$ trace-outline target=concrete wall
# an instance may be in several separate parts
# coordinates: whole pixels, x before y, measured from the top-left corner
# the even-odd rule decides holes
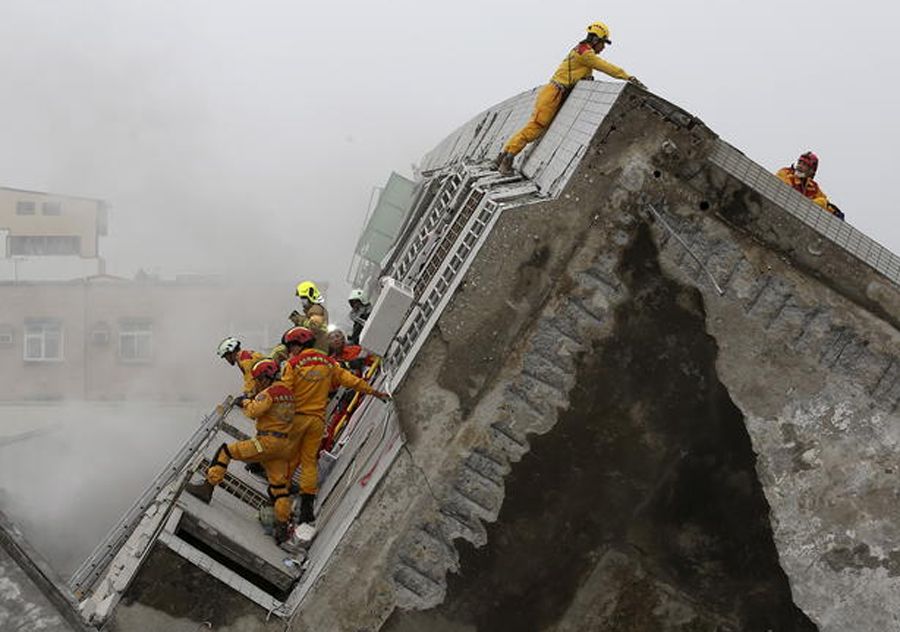
[[[900,542],[892,486],[900,394],[900,335],[885,305],[897,304],[896,285],[710,160],[720,141],[695,119],[630,88],[608,113],[559,198],[504,211],[395,396],[409,446],[346,538],[327,575],[304,605],[292,629],[439,630],[603,629],[622,630],[891,629],[899,624],[894,561]],[[823,246],[840,259],[839,271],[815,267]],[[694,256],[703,262],[725,295],[721,296]],[[799,244],[819,245],[806,255]]]

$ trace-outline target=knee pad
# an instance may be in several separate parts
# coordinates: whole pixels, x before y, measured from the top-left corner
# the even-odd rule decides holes
[[[223,463],[220,459],[220,454],[224,452],[225,455],[230,459],[234,458],[228,449],[227,444],[223,443],[217,450],[213,458],[213,462],[209,467],[216,466],[227,468],[228,463]]]

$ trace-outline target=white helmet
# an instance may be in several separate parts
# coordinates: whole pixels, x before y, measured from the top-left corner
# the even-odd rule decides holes
[[[349,293],[348,301],[359,300],[360,302],[364,302],[364,295],[363,290],[356,288]]]
[[[219,357],[224,358],[226,354],[236,351],[240,347],[240,343],[235,337],[227,337],[218,344],[217,354]]]

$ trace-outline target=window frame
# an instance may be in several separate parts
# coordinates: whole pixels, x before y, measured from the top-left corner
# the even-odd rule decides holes
[[[41,214],[44,216],[62,216],[62,203],[57,200],[48,200],[41,203]],[[48,208],[53,209],[53,212],[48,212]]]
[[[82,243],[80,235],[7,235],[7,251],[10,256],[34,257],[55,256],[81,256]],[[51,252],[55,247],[62,252]],[[66,248],[62,248],[65,244]]]
[[[62,321],[55,319],[32,319],[25,322],[22,338],[23,344],[23,360],[27,363],[59,363],[65,361],[64,345],[65,337]],[[58,336],[57,343],[58,355],[51,357],[47,356],[47,332],[54,329]],[[29,354],[29,342],[36,339],[40,341],[41,356],[33,356]],[[36,333],[33,329],[40,326],[40,334]]]
[[[16,215],[27,216],[32,216],[36,215],[37,209],[36,203],[32,200],[17,200],[16,205]],[[26,212],[22,210],[30,205],[30,211]]]
[[[130,319],[119,321],[117,355],[119,361],[125,364],[145,364],[152,363],[155,356],[153,322],[149,319]],[[145,340],[146,348],[146,355],[139,355],[141,348],[141,340]],[[125,348],[133,349],[135,355],[131,356],[124,353]],[[131,339],[129,346],[124,342]]]

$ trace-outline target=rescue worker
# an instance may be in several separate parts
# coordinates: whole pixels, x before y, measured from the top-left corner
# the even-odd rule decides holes
[[[510,137],[502,151],[495,160],[495,166],[502,175],[510,175],[514,172],[512,167],[515,156],[523,150],[527,144],[535,140],[543,134],[554,118],[569,92],[580,79],[593,80],[593,70],[598,70],[612,77],[625,80],[643,88],[644,84],[621,68],[602,59],[598,55],[611,41],[609,28],[603,22],[595,22],[587,27],[587,36],[574,48],[568,54],[554,73],[549,83],[539,91],[531,117],[524,127]]]
[[[345,335],[340,329],[336,329],[328,333],[329,349],[329,356],[333,358],[341,367],[349,371],[358,377],[362,375],[363,369],[373,361],[374,357],[367,351],[357,344],[348,344]]]
[[[819,163],[818,157],[812,152],[806,152],[799,157],[795,164],[780,169],[775,173],[781,180],[828,212],[828,198],[814,179]]]
[[[227,337],[218,344],[217,354],[228,362],[231,366],[237,366],[242,375],[244,384],[243,393],[247,394],[251,394],[255,392],[255,387],[254,380],[251,373],[253,365],[264,358],[263,354],[250,350],[245,350],[241,349],[241,342],[234,337]]]
[[[291,442],[296,451],[290,470],[291,476],[299,464],[300,470],[300,508],[296,536],[301,543],[309,543],[315,534],[314,506],[318,481],[318,454],[324,431],[325,414],[330,392],[335,388],[342,386],[377,397],[383,401],[390,400],[390,395],[375,389],[367,383],[339,366],[335,360],[314,347],[315,335],[310,329],[297,326],[285,332],[282,339],[291,357],[283,367],[282,380],[294,393],[295,414],[291,430]]]
[[[370,303],[364,300],[364,292],[360,289],[353,289],[349,295],[348,302],[351,308],[349,316],[353,324],[353,329],[349,338],[351,344],[355,345],[359,343],[359,337],[371,312],[372,307]]]
[[[316,336],[315,348],[327,352],[328,346],[327,338],[328,328],[328,313],[324,306],[324,299],[314,282],[308,281],[303,281],[296,286],[296,296],[300,298],[303,309],[303,315],[295,310],[289,315],[289,319],[297,326],[305,327],[313,331]]]
[[[295,408],[293,393],[283,382],[276,380],[279,368],[276,362],[270,359],[263,359],[253,365],[251,372],[259,392],[254,396],[241,396],[235,400],[247,417],[256,420],[256,436],[250,439],[222,445],[217,450],[207,471],[206,480],[200,484],[187,484],[186,491],[206,503],[210,503],[215,486],[223,481],[229,462],[234,459],[241,461],[262,464],[269,484],[268,491],[274,503],[275,524],[274,535],[277,543],[282,544],[289,536],[289,524],[292,508],[292,503],[289,492],[290,466],[296,447],[291,441],[290,434]]]

